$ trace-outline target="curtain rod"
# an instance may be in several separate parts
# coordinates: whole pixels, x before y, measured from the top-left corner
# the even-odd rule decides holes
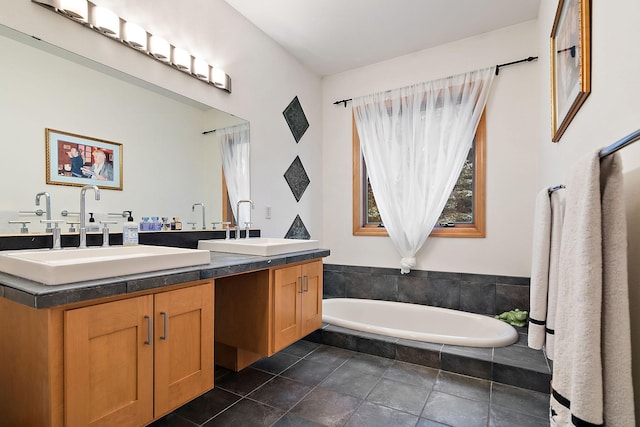
[[[496,65],[496,68],[495,75],[499,75],[499,70],[500,68],[525,62],[530,62],[538,59],[537,55],[536,57],[531,56],[526,58],[519,60],[501,64]],[[334,105],[344,104],[345,109],[346,108],[348,102],[352,101],[352,98],[348,98],[350,99],[345,99],[333,102]]]

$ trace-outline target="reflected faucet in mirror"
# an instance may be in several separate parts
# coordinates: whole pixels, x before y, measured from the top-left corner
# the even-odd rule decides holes
[[[246,199],[245,199],[237,201],[237,206],[236,213],[238,217],[236,221],[236,227],[235,238],[238,239],[240,238],[240,205],[243,203],[249,203],[251,207],[251,209],[254,209],[254,204],[252,200]],[[247,239],[249,234],[249,229],[247,225],[246,235]],[[250,224],[250,222],[245,222],[245,224]]]
[[[87,248],[86,241],[86,200],[85,195],[88,190],[93,190],[95,193],[95,200],[100,200],[100,191],[98,187],[94,185],[88,185],[81,188],[80,197],[80,226],[79,230],[80,238],[80,242],[78,248]]]
[[[202,210],[202,230],[206,230],[205,213],[205,207],[204,203],[200,202],[201,203],[196,203],[192,205],[192,212],[195,212],[195,207],[197,206],[201,206]]]
[[[36,194],[35,201],[35,206],[40,206],[40,200],[41,196],[45,196],[46,206],[46,222],[46,227],[45,232],[52,232],[51,222],[52,218],[51,213],[51,198],[49,192],[40,192]]]
[[[20,231],[21,234],[25,234],[29,232],[27,224],[31,223],[31,221],[10,220],[9,220],[8,223],[11,224],[22,224],[22,228],[21,226]]]

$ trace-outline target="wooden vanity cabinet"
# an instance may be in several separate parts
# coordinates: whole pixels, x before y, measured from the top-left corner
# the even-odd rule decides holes
[[[153,296],[144,296],[67,311],[64,317],[64,393],[66,426],[126,425],[143,425],[153,419],[153,340],[147,344],[147,330],[152,327],[150,323],[153,306]]]
[[[74,426],[138,426],[147,424],[203,393],[213,388],[213,321],[213,279],[175,285],[166,291],[150,291],[48,309],[34,309],[0,297],[0,336],[2,348],[0,355],[0,425]]]
[[[143,425],[161,416],[213,387],[213,286],[207,284],[65,311],[64,348],[65,411],[66,424],[72,426]]]
[[[318,261],[305,264],[272,270],[273,280],[273,321],[274,325],[273,342],[273,353],[280,350],[321,327],[322,321],[322,261]]]
[[[240,370],[261,358],[273,354],[321,327],[322,321],[322,301],[323,265],[321,259],[250,273],[218,279],[215,286],[216,316],[215,338],[216,342],[216,364],[236,371]]]

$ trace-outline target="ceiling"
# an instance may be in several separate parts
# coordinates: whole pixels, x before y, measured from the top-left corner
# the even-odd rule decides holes
[[[309,0],[224,0],[230,5],[307,66],[322,76],[338,73],[494,30],[537,18],[539,0]]]

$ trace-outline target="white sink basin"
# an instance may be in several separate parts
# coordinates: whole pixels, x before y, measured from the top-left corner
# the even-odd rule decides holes
[[[0,252],[0,271],[42,283],[46,285],[55,285],[168,269],[206,264],[210,264],[210,256],[209,251],[158,246],[129,246],[95,247],[85,249],[41,250],[25,250]]]
[[[247,239],[234,239],[224,240],[220,239],[206,240],[200,240],[198,243],[198,249],[203,249],[220,252],[228,252],[249,255],[270,256],[299,251],[309,250],[318,248],[318,240],[312,240],[290,239],[278,238],[251,238]]]

